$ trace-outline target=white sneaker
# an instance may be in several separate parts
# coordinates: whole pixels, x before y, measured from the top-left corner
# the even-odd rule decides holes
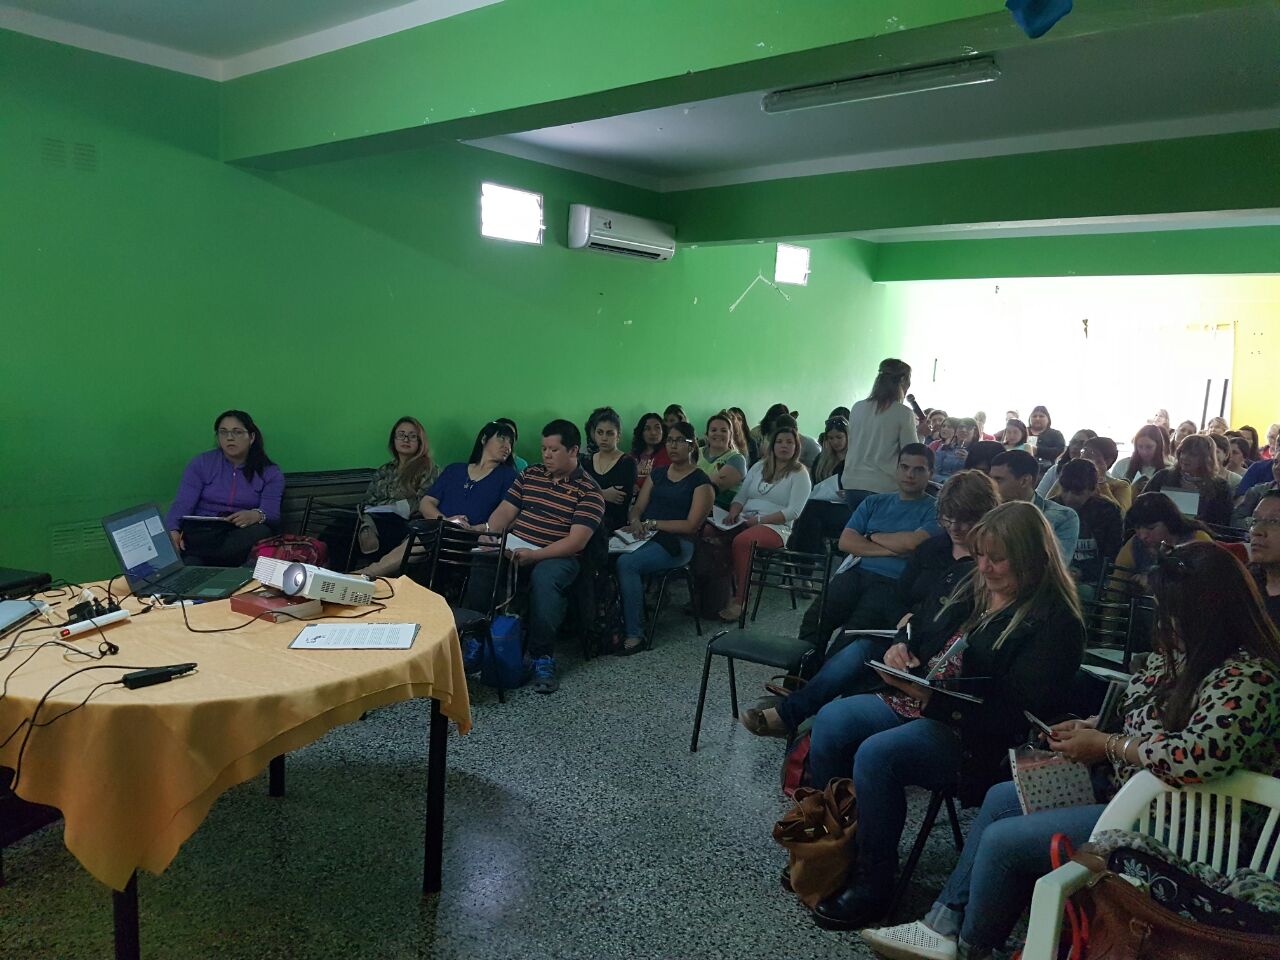
[[[859,936],[880,956],[896,960],[954,960],[958,954],[956,940],[939,935],[920,921],[916,922],[878,929],[868,928],[859,932]]]

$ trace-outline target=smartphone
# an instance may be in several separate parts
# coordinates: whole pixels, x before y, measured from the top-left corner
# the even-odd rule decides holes
[[[1023,711],[1026,718],[1031,724],[1040,730],[1050,739],[1055,739],[1054,733],[1049,725],[1028,711]]]

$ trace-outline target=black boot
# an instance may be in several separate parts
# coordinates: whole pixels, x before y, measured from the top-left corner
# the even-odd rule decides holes
[[[894,888],[895,864],[860,864],[855,869],[848,885],[844,890],[819,902],[813,913],[815,922],[824,929],[839,930],[857,930],[874,925],[886,915],[891,904]]]

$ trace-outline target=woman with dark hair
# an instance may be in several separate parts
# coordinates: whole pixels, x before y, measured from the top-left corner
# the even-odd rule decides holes
[[[1249,439],[1243,435],[1228,437],[1230,448],[1227,460],[1224,466],[1226,470],[1242,478],[1251,463],[1249,456]]]
[[[1124,480],[1130,484],[1135,497],[1144,492],[1148,482],[1156,473],[1173,465],[1167,454],[1168,433],[1157,424],[1148,424],[1139,428],[1132,441],[1133,451],[1131,456],[1119,459],[1110,471],[1110,477]]]
[[[417,511],[419,502],[440,473],[431,456],[428,439],[423,425],[413,417],[401,417],[393,426],[388,439],[388,449],[393,459],[379,467],[360,504],[361,519],[357,541],[359,552],[355,561],[361,565],[361,573],[377,568],[376,575],[381,576],[399,567],[398,558],[403,551],[396,551],[397,560],[394,566],[384,570],[384,565],[376,563],[409,537],[409,518]]]
[[[1260,457],[1260,440],[1258,430],[1250,425],[1242,425],[1238,432],[1245,438],[1248,443],[1248,449],[1245,454],[1245,458],[1251,463],[1257,462]]]
[[[791,416],[780,416],[774,422],[764,458],[749,470],[725,518],[724,524],[731,528],[733,538],[731,547],[735,596],[719,613],[721,620],[736,621],[741,613],[741,599],[745,592],[751,548],[754,544],[765,549],[785,546],[791,536],[792,525],[799,516],[812,488],[809,474],[801,462],[799,433]]]
[[[1066,449],[1059,457],[1056,462],[1045,471],[1037,486],[1036,493],[1043,497],[1047,498],[1051,496],[1050,492],[1057,482],[1061,468],[1072,459],[1078,458],[1082,455],[1084,442],[1097,436],[1096,432],[1088,428],[1075,431],[1068,443]]]
[[[1181,443],[1186,437],[1193,435],[1197,432],[1197,426],[1195,422],[1191,420],[1183,420],[1177,427],[1172,439],[1170,446],[1170,455],[1174,454]]]
[[[272,536],[280,521],[280,508],[284,487],[284,475],[267,455],[262,433],[248,412],[228,409],[214,420],[215,448],[193,458],[185,468],[175,498],[166,516],[166,527],[174,545],[189,565],[238,566],[244,564],[254,543]]]
[[[735,447],[733,414],[722,410],[708,419],[706,426],[706,447],[703,455],[698,461],[699,468],[709,477],[715,488],[715,505],[728,510],[748,470],[745,456]]]
[[[1226,482],[1233,499],[1236,491],[1243,479],[1242,475],[1229,469],[1228,464],[1230,460],[1232,448],[1229,438],[1223,434],[1210,434],[1206,436],[1214,445],[1219,476]]]
[[[1003,444],[994,440],[980,440],[973,444],[969,450],[965,461],[964,470],[978,470],[989,475],[991,464],[995,457],[1005,452]]]
[[[590,451],[580,454],[582,468],[595,479],[601,489],[605,502],[604,526],[610,534],[626,524],[628,508],[636,486],[637,465],[635,460],[624,455],[618,445],[621,434],[620,416],[610,407],[600,407],[593,411],[587,422],[585,431]]]
[[[1085,632],[1075,586],[1062,563],[1057,540],[1043,513],[1032,503],[1014,500],[995,507],[975,525],[967,540],[976,564],[951,597],[973,597],[973,611],[926,667],[933,675],[952,678],[981,701],[975,703],[880,672],[881,679],[895,690],[887,695],[864,694],[829,703],[818,712],[812,731],[809,759],[812,783],[825,785],[833,777],[852,777],[858,801],[857,850],[848,887],[815,906],[815,921],[828,929],[859,929],[883,917],[892,899],[900,839],[906,817],[906,788],[953,789],[963,776],[968,790],[984,788],[1008,775],[1008,749],[1026,741],[1025,712],[1052,718],[1067,707],[1069,687],[1061,678],[1075,675],[1084,654]],[[923,672],[926,668],[903,642],[888,649],[883,662],[897,670]]]
[[[664,419],[655,412],[650,412],[643,415],[637,422],[633,430],[630,457],[636,465],[635,489],[637,494],[644,486],[653,470],[670,464],[665,444],[665,438],[667,430]]]
[[[1027,450],[1029,434],[1026,425],[1019,419],[1009,419],[1001,436],[1003,445],[1005,450]]]
[[[971,418],[949,418],[943,428],[943,438],[934,449],[935,455],[934,482],[942,484],[951,476],[964,469],[967,461],[970,447],[975,441],[977,434],[977,423]]]
[[[1088,841],[1108,799],[1134,774],[1146,770],[1173,788],[1219,781],[1242,769],[1276,778],[1280,771],[1280,637],[1267,616],[1254,583],[1237,559],[1214,544],[1190,544],[1174,548],[1159,560],[1149,579],[1157,610],[1152,653],[1129,682],[1121,705],[1122,725],[1117,734],[1097,730],[1097,717],[1056,723],[1047,747],[1077,762],[1095,767],[1103,775],[1094,778],[1096,803],[1023,814],[1012,781],[991,787],[969,831],[960,860],[924,921],[862,932],[861,937],[879,954],[896,957],[959,957],[982,960],[1002,949],[1032,897],[1035,881],[1050,871],[1051,837],[1062,832],[1078,847]]]
[[[518,442],[518,427],[514,420],[504,417],[498,417],[495,422],[504,424],[510,427],[512,435],[512,463],[517,473],[521,473],[528,467],[528,461],[521,457],[516,450],[515,446]]]
[[[676,403],[672,403],[665,408],[663,415],[664,426],[669,429],[674,424],[680,422],[688,422],[688,418],[681,404]]]
[[[1149,490],[1135,499],[1126,517],[1127,526],[1134,531],[1116,557],[1114,573],[1107,586],[1107,593],[1119,597],[1126,597],[1141,590],[1139,579],[1154,563],[1160,549],[1195,541],[1212,542],[1212,537],[1199,521],[1186,518],[1170,498],[1161,493]]]
[[[694,538],[712,509],[714,488],[706,473],[698,468],[698,448],[693,427],[685,420],[669,426],[666,441],[670,464],[653,470],[648,484],[641,490],[631,511],[627,532],[635,538],[649,540],[643,546],[618,556],[616,567],[624,624],[623,655],[631,655],[643,649],[644,588],[643,577],[690,563],[694,549]]]
[[[771,435],[774,423],[779,417],[791,415],[788,405],[781,403],[775,403],[767,409],[761,421],[751,431],[751,435],[758,443],[762,443],[764,439]]]
[[[1038,404],[1032,411],[1027,424],[1031,437],[1035,438],[1035,455],[1040,462],[1042,471],[1055,463],[1062,454],[1067,445],[1062,433],[1053,427],[1051,417],[1046,407]]]
[[[1230,522],[1233,504],[1230,487],[1220,468],[1217,447],[1209,437],[1197,434],[1185,438],[1178,448],[1174,467],[1158,471],[1147,484],[1146,492],[1159,492],[1166,489],[1197,494],[1199,498],[1196,517],[1204,522],[1224,525]]]
[[[434,523],[445,521],[466,529],[481,530],[516,478],[512,452],[516,434],[506,420],[494,420],[484,425],[477,434],[468,462],[450,464],[433,481],[416,503],[424,521],[410,521],[410,529],[421,522]],[[395,540],[382,536],[383,526],[379,523],[379,541],[396,545],[379,558],[353,572],[372,577],[393,575],[400,569],[408,539],[407,534]]]
[[[910,388],[911,370],[909,365],[899,359],[887,358],[882,360],[868,397],[852,405],[848,431],[849,443],[842,480],[846,501],[852,511],[869,495],[897,491],[897,464],[902,447],[918,441],[914,414],[903,402]]]

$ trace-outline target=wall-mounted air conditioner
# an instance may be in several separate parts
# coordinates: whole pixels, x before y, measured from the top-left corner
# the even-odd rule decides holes
[[[675,251],[674,228],[665,224],[629,215],[578,204],[570,204],[568,246],[574,249],[585,249],[649,260],[662,261],[671,259]]]

